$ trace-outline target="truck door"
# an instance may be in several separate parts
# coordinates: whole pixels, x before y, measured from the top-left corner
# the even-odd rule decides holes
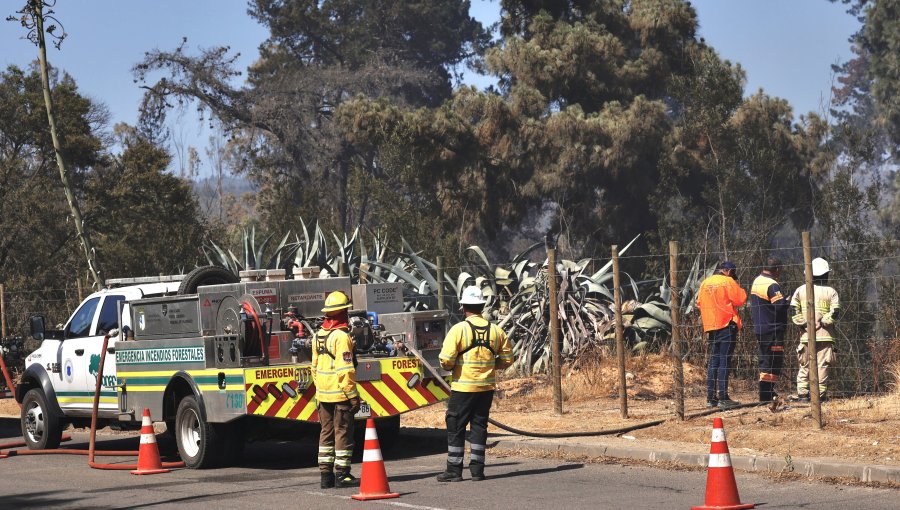
[[[64,391],[58,394],[59,404],[69,410],[91,411],[97,377],[102,377],[102,385],[99,406],[100,410],[112,410],[117,408],[115,360],[115,355],[107,355],[103,375],[98,373],[104,334],[118,326],[119,311],[126,297],[119,295],[107,295],[92,298],[85,302],[73,316],[64,332],[65,338],[62,344],[61,381]],[[108,347],[114,347],[116,341],[111,337]]]
[[[57,362],[58,372],[52,378],[58,402],[66,414],[73,410],[86,408],[85,403],[90,402],[90,395],[86,390],[86,380],[85,371],[88,365],[84,362],[85,356],[89,357],[82,339],[90,335],[98,310],[101,298],[97,296],[84,301],[65,326],[63,334],[63,340],[60,344]]]

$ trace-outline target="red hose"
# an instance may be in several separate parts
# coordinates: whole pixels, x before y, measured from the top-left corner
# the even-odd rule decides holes
[[[255,327],[258,333],[258,338],[260,350],[260,356],[265,356],[266,354],[263,340],[264,334],[261,323],[259,319],[258,315],[251,305],[245,301],[241,303],[243,309],[252,316]]]
[[[95,454],[103,454],[110,455],[110,452],[95,452],[96,432],[97,419],[102,379],[103,369],[104,368],[110,334],[108,333],[104,338],[94,395],[91,422],[88,455],[88,464],[91,468],[107,470],[133,470],[138,469],[138,464],[100,464],[94,462]],[[162,468],[171,468],[186,467],[183,461],[177,462],[166,462],[162,463]],[[120,453],[124,455],[139,455],[137,451]]]
[[[4,454],[2,450],[10,448],[24,447],[28,444],[24,441],[15,441],[17,442],[4,443],[0,443],[0,455]],[[61,438],[61,442],[71,441],[71,436],[67,435],[63,435]]]
[[[1,370],[6,384],[12,394],[12,398],[16,398],[16,389],[12,382],[11,378],[9,374],[8,369],[3,358],[2,353],[0,353],[0,372]],[[16,400],[16,401],[21,409],[21,404]]]
[[[137,464],[102,464],[94,462],[94,456],[136,456],[140,452],[135,450],[107,450],[95,451],[97,417],[98,413],[102,376],[110,334],[107,334],[104,338],[94,395],[90,429],[89,446],[88,450],[78,449],[55,449],[33,450],[11,450],[7,452],[2,452],[3,448],[26,446],[25,441],[5,444],[0,445],[0,456],[55,455],[88,455],[88,464],[91,468],[107,470],[134,470],[138,468]],[[162,468],[174,468],[185,467],[184,461],[178,462],[162,462]],[[62,440],[71,440],[70,436],[63,436]]]

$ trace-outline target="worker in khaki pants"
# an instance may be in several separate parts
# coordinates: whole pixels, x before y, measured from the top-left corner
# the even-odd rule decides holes
[[[348,312],[350,301],[344,293],[336,290],[327,296],[323,310],[326,317],[314,340],[312,351],[311,372],[316,387],[317,409],[321,429],[318,458],[321,475],[321,488],[354,486],[356,479],[350,472],[352,454],[354,446],[354,417],[361,404],[355,377],[355,361],[353,341],[349,335]]]
[[[828,400],[826,396],[829,366],[835,361],[833,349],[835,330],[835,323],[838,319],[841,311],[837,290],[827,285],[830,267],[825,259],[817,258],[812,261],[812,274],[814,287],[815,319],[815,334],[817,345],[817,359],[820,401]],[[791,399],[803,402],[810,402],[809,374],[810,358],[808,347],[808,332],[804,330],[798,348],[799,369],[797,379],[797,396]],[[791,300],[792,323],[804,328],[807,324],[807,294],[805,285],[796,289]]]

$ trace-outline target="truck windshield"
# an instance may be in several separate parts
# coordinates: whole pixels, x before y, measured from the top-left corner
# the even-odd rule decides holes
[[[90,299],[83,303],[81,307],[76,311],[65,330],[65,338],[76,338],[90,335],[90,330],[96,310],[100,300],[100,296]]]

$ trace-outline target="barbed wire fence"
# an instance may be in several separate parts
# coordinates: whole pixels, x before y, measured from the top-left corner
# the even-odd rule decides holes
[[[789,302],[795,291],[806,284],[804,276],[810,269],[804,261],[802,246],[766,250],[678,253],[675,243],[675,252],[668,255],[628,255],[619,259],[641,259],[658,267],[668,266],[671,272],[660,284],[660,292],[667,290],[678,305],[669,300],[670,327],[668,331],[644,331],[632,338],[624,353],[630,358],[654,351],[671,357],[672,386],[657,397],[675,400],[674,415],[683,420],[686,398],[690,409],[704,408],[706,397],[706,373],[710,344],[702,328],[696,302],[699,283],[722,260],[732,260],[739,267],[738,282],[748,295],[748,302],[737,311],[744,325],[737,333],[736,346],[731,358],[729,384],[732,395],[746,403],[758,401],[759,367],[759,349],[750,312],[750,294],[753,279],[763,271],[767,257],[774,256],[783,261],[779,282],[784,295]],[[828,284],[839,293],[842,313],[834,325],[835,335],[833,339],[834,360],[830,363],[827,396],[839,399],[879,397],[897,391],[900,375],[900,252],[896,239],[882,242],[839,246],[825,245],[809,247],[811,257],[826,257],[831,267]],[[774,389],[784,403],[789,395],[797,395],[796,377],[799,367],[798,348],[803,327],[793,324],[789,313],[784,350],[783,367]],[[610,304],[615,317],[628,325],[631,318],[626,308]],[[607,350],[592,355],[613,357],[621,350],[607,341]],[[692,379],[682,380],[681,362],[694,368]],[[569,289],[559,299],[577,298],[582,289]],[[704,260],[706,268],[698,274],[695,267],[698,260]],[[634,351],[635,343],[643,341],[646,346],[638,353]],[[627,415],[628,401],[622,403],[623,417]],[[873,252],[878,256],[860,256],[860,252]],[[627,397],[633,400],[634,395],[630,390]],[[813,397],[812,407],[819,406]],[[813,360],[810,371],[817,366]]]
[[[549,346],[549,322],[530,331],[512,326],[528,313],[532,317],[556,310],[564,313],[558,322],[575,333],[560,339],[561,364],[568,370],[577,370],[606,361],[615,361],[616,375],[613,386],[619,397],[623,419],[647,399],[676,399],[673,416],[681,419],[686,412],[704,408],[706,391],[705,374],[709,348],[695,305],[698,284],[717,263],[728,258],[738,266],[738,282],[748,293],[753,280],[769,256],[779,257],[783,263],[779,282],[787,299],[804,283],[803,249],[799,240],[793,247],[700,252],[681,245],[679,253],[644,254],[620,253],[614,268],[598,279],[620,295],[620,304],[574,276],[597,272],[612,264],[612,256],[583,259],[572,267],[569,261],[559,261],[559,291],[556,303],[549,303],[547,295],[528,301],[517,311],[498,307],[493,318],[509,326],[514,342],[524,342],[536,335],[547,336],[522,356],[527,357],[527,371],[519,367],[519,374],[550,373],[550,365],[532,364],[542,346]],[[897,240],[810,246],[812,256],[826,257],[832,267],[829,284],[839,292],[843,315],[836,324],[835,359],[830,369],[829,395],[837,398],[878,397],[896,390],[900,373],[900,249]],[[80,303],[83,291],[76,282],[63,282],[55,289],[31,290],[17,286],[2,288],[4,337],[27,336],[29,316],[45,315],[48,324],[61,324]],[[758,350],[748,304],[739,311],[743,321],[733,354],[729,384],[736,399],[748,402],[756,398],[759,375]],[[638,394],[632,390],[636,379],[631,366],[649,354],[663,355],[671,360],[670,384],[665,390]],[[801,329],[789,322],[785,340],[784,366],[775,391],[782,397],[796,393],[797,353]],[[658,323],[668,316],[668,327],[640,327],[637,308],[650,302]],[[635,280],[627,271],[636,267],[666,268],[664,272],[646,280]],[[471,265],[444,266],[439,259],[437,274],[448,279],[472,269]],[[540,285],[548,269],[538,258],[543,254],[538,250],[532,256],[534,285]],[[433,301],[455,311],[457,297],[440,290]],[[589,317],[581,317],[571,311],[589,307],[596,311]],[[676,378],[679,360],[683,365],[683,387],[679,390]],[[523,261],[514,260],[491,267],[515,267]],[[617,339],[615,321],[622,322],[621,340]],[[37,345],[25,345],[22,353],[30,352]],[[671,298],[678,298],[674,316]],[[477,280],[473,271],[473,283],[488,285]],[[620,280],[618,285],[607,284],[613,279]],[[440,281],[442,290],[449,282]],[[617,393],[624,386],[629,392]]]

